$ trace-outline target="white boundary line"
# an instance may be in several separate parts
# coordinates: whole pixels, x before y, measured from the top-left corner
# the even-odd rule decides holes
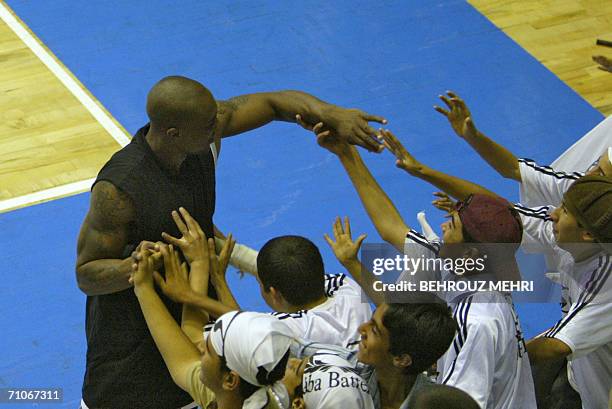
[[[78,193],[89,191],[96,178],[90,179],[71,183],[47,189],[6,200],[0,201],[0,213],[19,208],[27,205],[31,205],[49,200],[63,197]]]
[[[0,0],[0,17],[12,30],[31,50],[92,115],[117,142],[122,147],[128,144],[130,140],[122,130],[116,125],[108,114],[102,109],[97,104],[53,57],[39,42],[12,14],[4,3]],[[92,183],[93,179],[68,184],[6,200],[0,201],[0,212],[24,206],[35,202],[39,202],[88,190]],[[88,188],[83,188],[86,184]]]

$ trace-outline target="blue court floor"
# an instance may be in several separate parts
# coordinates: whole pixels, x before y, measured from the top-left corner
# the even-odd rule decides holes
[[[518,154],[549,163],[602,119],[601,115],[466,2],[457,0],[313,1],[232,1],[216,2],[159,0],[119,2],[94,2],[10,0],[6,2],[126,129],[133,133],[146,122],[144,104],[147,91],[161,77],[172,74],[190,76],[207,85],[218,99],[260,91],[298,89],[343,106],[357,107],[387,117],[390,127],[418,159],[441,170],[478,181],[513,200],[518,199],[517,186],[500,178],[453,134],[445,119],[432,109],[438,94],[452,88],[469,103],[478,127]],[[3,264],[0,292],[0,387],[64,387],[64,403],[50,406],[74,409],[78,404],[85,360],[85,298],[76,285],[74,269],[77,233],[88,207],[89,194],[84,194],[0,215],[0,242]],[[368,243],[381,242],[335,157],[317,146],[312,135],[294,125],[279,123],[224,141],[219,163],[216,223],[224,232],[233,232],[239,241],[257,248],[274,235],[297,234],[309,237],[320,246],[329,273],[342,271],[323,239],[336,215],[351,216],[354,233],[368,233]],[[378,156],[363,152],[367,163],[409,223],[416,227],[416,213],[424,209],[436,227],[443,219],[430,205],[434,188],[397,170],[389,153]],[[526,335],[535,335],[557,320],[557,304],[524,304],[518,306]],[[253,279],[230,274],[240,302],[247,308],[265,310]]]

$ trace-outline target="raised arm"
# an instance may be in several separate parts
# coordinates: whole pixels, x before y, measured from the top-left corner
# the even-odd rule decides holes
[[[305,92],[287,91],[260,93],[238,96],[225,101],[218,101],[218,110],[220,119],[222,123],[221,137],[227,137],[260,127],[274,120],[295,122],[298,114],[305,123],[313,124],[322,121],[342,138],[350,143],[361,146],[371,151],[378,151],[382,148],[375,138],[375,130],[369,126],[369,121],[387,123],[384,118],[366,113],[357,109],[346,109],[323,101]]]
[[[433,108],[447,118],[451,126],[457,135],[462,138],[492,167],[502,176],[506,178],[513,179],[520,182],[521,178],[518,159],[513,153],[501,145],[497,143],[478,130],[475,125],[469,109],[463,100],[454,93],[449,91],[446,96],[442,95],[439,97],[446,105],[448,109],[445,109],[439,106]]]
[[[178,325],[169,312],[155,290],[153,282],[153,262],[147,254],[142,254],[138,263],[134,268],[134,272],[131,279],[134,285],[134,290],[153,340],[161,354],[174,382],[184,390],[188,390],[187,380],[189,371],[200,359],[199,351]]]
[[[313,130],[317,136],[317,143],[338,156],[361,200],[370,218],[382,239],[402,251],[406,234],[409,230],[393,203],[374,178],[364,163],[357,149],[344,142],[328,131],[321,131],[323,124],[317,124]]]
[[[100,181],[94,186],[91,197],[90,208],[81,228],[78,240],[77,251],[76,276],[79,287],[84,293],[91,296],[112,293],[124,290],[130,287],[128,280],[131,270],[132,258],[120,259],[127,243],[130,223],[134,221],[134,209],[131,201],[128,196],[123,193],[110,183],[105,181]]]
[[[396,166],[404,170],[414,176],[428,182],[458,200],[465,200],[469,195],[478,193],[493,196],[498,196],[498,195],[481,186],[463,179],[446,174],[433,169],[419,162],[410,154],[393,134],[387,130],[382,130],[381,135],[385,145],[391,153],[393,153],[397,159]]]

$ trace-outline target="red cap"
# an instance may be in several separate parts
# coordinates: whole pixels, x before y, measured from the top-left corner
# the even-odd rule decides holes
[[[484,243],[511,243],[520,244],[522,236],[522,224],[518,215],[511,204],[506,199],[480,194],[474,194],[469,196],[466,202],[457,202],[457,210],[465,231],[475,242]]]

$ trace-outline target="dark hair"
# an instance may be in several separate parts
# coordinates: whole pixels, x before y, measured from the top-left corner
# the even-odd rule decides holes
[[[290,354],[290,350],[287,351],[283,358],[277,364],[272,371],[268,372],[261,366],[257,375],[257,379],[259,383],[266,386],[271,385],[283,378],[285,373]],[[248,382],[241,377],[240,376],[239,390],[240,396],[245,400],[249,398],[254,393],[261,388]],[[220,356],[221,364],[221,371],[231,372],[226,362],[225,358]]]
[[[265,290],[269,291],[269,287],[274,287],[290,304],[298,306],[314,301],[325,296],[324,287],[324,267],[322,257],[316,245],[306,238],[298,236],[282,236],[269,240],[261,249],[257,257],[258,276]]]
[[[436,296],[430,295],[431,302],[407,303],[396,303],[388,304],[388,308],[382,319],[383,326],[389,331],[390,353],[395,356],[409,354],[413,363],[406,368],[405,373],[413,375],[423,372],[435,363],[449,348],[457,330],[457,325],[449,307]]]

